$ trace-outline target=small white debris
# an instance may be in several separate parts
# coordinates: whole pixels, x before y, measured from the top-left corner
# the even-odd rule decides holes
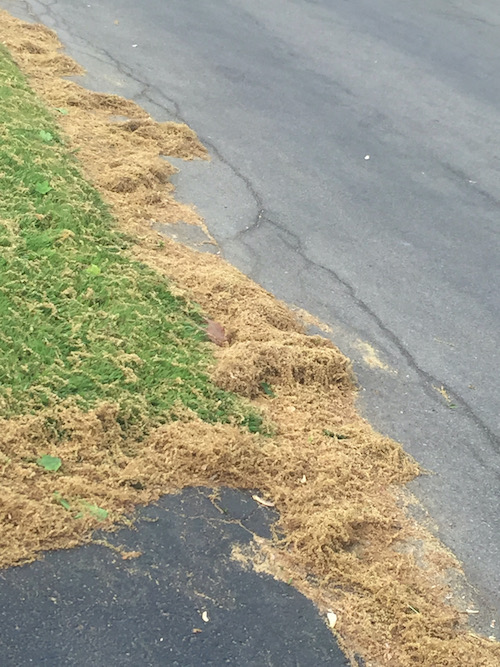
[[[266,507],[274,507],[274,503],[272,501],[264,499],[257,495],[252,495],[252,499],[254,500],[258,503]]]
[[[132,48],[136,48],[138,45],[137,44],[133,44],[132,47]]]
[[[370,155],[365,155],[365,158],[363,159],[368,160],[370,159]]]
[[[471,609],[466,609],[466,613],[469,614],[479,614],[479,610]]]
[[[303,484],[305,484],[307,481],[306,475],[303,475],[300,481]]]
[[[337,622],[337,616],[332,610],[328,610],[327,614],[327,618],[328,622],[330,628],[334,628]]]
[[[209,622],[209,617],[207,611],[203,611],[203,613],[201,615],[202,620],[206,623]]]

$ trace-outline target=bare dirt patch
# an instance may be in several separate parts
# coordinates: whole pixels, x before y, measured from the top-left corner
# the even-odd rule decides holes
[[[254,399],[276,430],[271,438],[226,425],[209,425],[180,410],[177,421],[160,427],[143,440],[125,439],[117,424],[115,407],[106,404],[86,414],[66,405],[35,417],[26,415],[0,423],[0,462],[2,477],[0,563],[4,566],[31,560],[44,549],[70,547],[90,539],[97,517],[82,510],[79,499],[92,493],[95,504],[109,511],[105,526],[124,518],[135,504],[151,502],[163,494],[190,485],[225,485],[259,490],[260,496],[273,502],[281,516],[274,544],[260,543],[256,552],[240,555],[240,559],[284,577],[314,599],[322,610],[332,609],[338,616],[336,629],[351,655],[356,651],[368,657],[367,665],[479,666],[492,667],[500,664],[500,646],[469,633],[463,615],[445,601],[448,591],[440,575],[455,561],[428,535],[428,551],[419,559],[402,547],[423,531],[405,512],[397,496],[398,486],[414,478],[420,470],[397,443],[376,433],[355,411],[356,394],[348,360],[328,340],[306,336],[296,316],[283,304],[217,256],[199,254],[169,240],[160,240],[151,223],[184,221],[203,225],[195,210],[175,201],[169,177],[175,170],[161,156],[207,158],[205,151],[190,128],[172,123],[158,124],[134,103],[112,95],[89,92],[60,77],[82,73],[80,67],[62,53],[55,33],[43,27],[26,24],[0,11],[1,36],[33,86],[55,113],[71,148],[77,149],[84,171],[110,203],[120,226],[137,239],[133,255],[176,283],[178,290],[199,302],[206,313],[224,328],[225,338],[217,348],[218,364],[214,374],[220,385]],[[60,457],[64,465],[55,474],[42,469],[35,462],[42,453]]]

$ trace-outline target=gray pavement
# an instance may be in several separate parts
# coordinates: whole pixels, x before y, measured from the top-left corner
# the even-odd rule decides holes
[[[499,359],[500,83],[500,6],[491,0],[464,3],[460,0],[349,0],[190,0],[123,0],[28,2],[0,0],[1,7],[56,28],[71,53],[88,69],[87,85],[134,98],[159,119],[186,120],[210,149],[213,162],[187,164],[178,178],[179,196],[196,203],[227,258],[281,298],[309,310],[333,327],[333,338],[352,359],[363,389],[360,406],[375,426],[399,440],[430,473],[411,485],[433,516],[439,535],[464,563],[470,582],[477,588],[486,633],[494,634],[487,619],[500,619],[500,546]],[[373,368],[364,363],[359,340],[373,345],[390,371]]]

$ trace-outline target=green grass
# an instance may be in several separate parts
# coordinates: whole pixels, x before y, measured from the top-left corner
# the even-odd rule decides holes
[[[196,306],[172,295],[164,278],[124,254],[127,242],[113,227],[113,220],[97,192],[81,176],[77,163],[60,138],[53,117],[33,93],[5,50],[0,47],[0,415],[6,417],[39,411],[45,407],[72,400],[85,410],[103,401],[119,403],[123,423],[160,423],[172,418],[179,403],[195,411],[203,420],[244,423],[253,431],[260,429],[261,419],[233,395],[216,387],[209,379],[210,353],[202,327],[203,317]]]

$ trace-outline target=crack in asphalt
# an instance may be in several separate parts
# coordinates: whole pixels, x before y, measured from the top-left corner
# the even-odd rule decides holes
[[[88,40],[73,33],[71,27],[64,19],[57,16],[50,8],[58,4],[58,0],[39,3],[46,9],[45,13],[37,15],[34,11],[31,3],[26,0],[20,0],[27,12],[34,20],[41,21],[44,14],[50,17],[56,27],[60,26],[74,39],[87,47],[86,55],[104,64],[113,66],[124,77],[143,87],[135,97],[135,101],[143,99],[159,109],[168,113],[174,121],[189,124],[183,115],[179,103],[166,95],[160,88],[143,77],[139,78],[135,75],[130,67],[117,59],[107,50],[94,44]],[[249,179],[221,153],[220,149],[210,140],[204,137],[202,142],[219,161],[230,169],[233,173],[245,186],[255,203],[257,211],[255,220],[250,227],[254,226],[259,220],[264,210],[262,198]],[[158,99],[166,100],[167,104],[160,103]],[[98,58],[95,54],[100,54],[104,58]]]
[[[433,385],[443,386],[456,403],[461,406],[468,417],[476,426],[480,428],[490,443],[497,449],[500,445],[500,440],[492,430],[488,427],[465,399],[448,387],[443,382],[420,366],[413,355],[403,344],[396,334],[390,329],[370,306],[357,295],[355,287],[332,269],[310,258],[304,248],[303,243],[299,235],[267,217],[261,211],[257,219],[250,228],[238,233],[235,238],[239,238],[257,229],[263,220],[272,226],[284,232],[296,241],[293,245],[282,236],[283,243],[299,255],[305,263],[323,271],[332,277],[335,281],[343,286],[352,300],[377,326],[384,335],[397,349],[410,367],[425,381],[422,387],[427,396],[435,402],[438,402],[432,390]]]
[[[233,236],[231,241],[241,241],[257,259],[256,251],[245,242],[244,237],[259,229],[265,222],[296,240],[293,245],[283,237],[283,243],[299,255],[306,264],[326,272],[332,279],[343,287],[355,305],[375,323],[381,333],[399,352],[408,365],[423,381],[422,388],[425,394],[435,403],[442,404],[432,389],[433,385],[443,386],[454,402],[462,408],[463,412],[475,426],[479,428],[490,444],[496,449],[500,449],[500,439],[481,418],[466,400],[433,375],[421,367],[413,355],[394,332],[386,325],[378,314],[358,295],[354,286],[331,268],[311,259],[308,255],[298,234],[272,220],[266,213],[263,199],[249,178],[242,171],[223,155],[218,147],[211,141],[201,136],[203,142],[221,163],[228,167],[232,172],[245,186],[255,203],[257,213],[250,225]],[[56,27],[60,26],[78,42],[85,45],[89,50],[87,55],[96,59],[96,53],[104,57],[103,62],[113,67],[126,78],[143,87],[136,97],[147,100],[151,104],[166,111],[178,121],[185,122],[179,103],[165,95],[158,87],[147,80],[137,77],[128,66],[118,60],[108,51],[73,33],[70,25],[63,19],[55,14],[52,8],[58,4],[58,0],[39,3],[46,11],[36,15],[31,2],[20,0],[26,11],[34,20],[41,21],[44,15],[48,16]],[[155,96],[168,102],[171,108],[156,101]],[[486,463],[480,458],[481,463]]]

